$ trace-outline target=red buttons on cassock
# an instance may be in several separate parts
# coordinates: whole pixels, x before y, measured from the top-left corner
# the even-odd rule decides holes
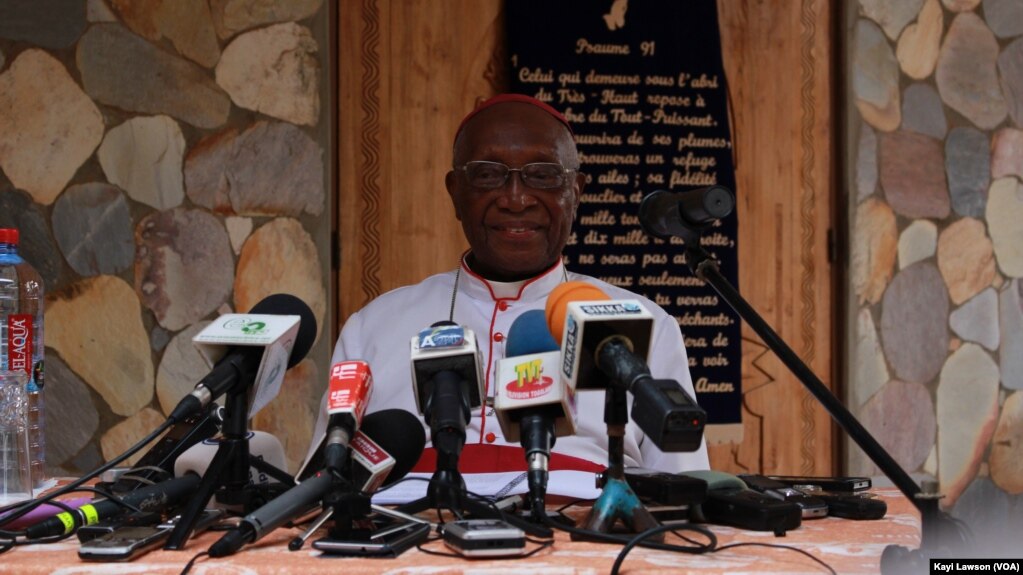
[[[498,309],[501,311],[504,311],[508,309],[509,305],[506,301],[500,301],[498,305]]]
[[[496,439],[496,435],[491,432],[486,434],[485,438],[488,443],[493,443]]]
[[[494,334],[493,339],[494,341],[499,342],[500,342],[504,340],[504,336],[503,334],[498,332]]]

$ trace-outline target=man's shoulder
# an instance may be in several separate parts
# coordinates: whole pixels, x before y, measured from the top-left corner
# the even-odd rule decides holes
[[[446,295],[449,299],[454,283],[454,271],[436,274],[428,277],[418,283],[399,287],[380,295],[367,304],[356,313],[360,315],[371,315],[381,313],[392,315],[398,310],[418,304],[422,305],[431,300],[431,298]]]

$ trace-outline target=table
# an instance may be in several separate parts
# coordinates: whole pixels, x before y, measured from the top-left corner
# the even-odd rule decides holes
[[[413,548],[396,559],[357,559],[326,556],[307,545],[299,552],[289,552],[285,546],[302,530],[281,528],[231,557],[216,559],[205,557],[196,562],[191,572],[197,575],[298,574],[338,574],[349,575],[386,573],[402,575],[456,573],[477,575],[608,574],[621,546],[571,541],[567,533],[557,532],[554,545],[528,558],[497,560],[472,560],[427,555]],[[888,515],[879,521],[855,521],[830,517],[804,521],[801,527],[779,538],[768,532],[755,532],[714,525],[707,525],[717,536],[719,546],[737,542],[757,542],[793,546],[813,554],[842,574],[879,573],[881,552],[892,543],[913,548],[919,547],[920,521],[918,511],[895,489],[880,489],[875,491],[888,505]],[[179,574],[188,560],[219,538],[221,533],[208,532],[191,541],[183,552],[156,550],[127,563],[83,563],[77,556],[78,542],[73,538],[57,544],[22,546],[0,556],[0,573],[73,575],[84,574]],[[791,574],[826,574],[826,569],[795,551],[756,546],[735,548],[707,555],[692,555],[638,548],[630,552],[622,568],[623,573],[679,574],[692,573],[730,573],[745,572]],[[570,513],[575,519],[586,515],[587,508],[573,508]],[[428,544],[428,549],[447,550],[441,541]],[[670,534],[666,540],[673,543],[678,539]]]

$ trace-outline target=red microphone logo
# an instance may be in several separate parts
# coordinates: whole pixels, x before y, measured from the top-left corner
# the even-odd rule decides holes
[[[363,413],[368,403],[368,399],[372,386],[372,376],[368,363],[356,360],[340,362],[334,365],[331,370],[327,406],[329,414],[342,413],[352,413],[357,421],[361,421]]]

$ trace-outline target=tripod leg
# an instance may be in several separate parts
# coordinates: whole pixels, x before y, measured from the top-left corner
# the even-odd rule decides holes
[[[207,505],[216,489],[220,486],[222,473],[234,456],[235,443],[222,441],[219,446],[217,452],[198,487],[195,495],[181,515],[180,519],[167,540],[164,549],[171,550],[183,549],[185,543],[192,533],[197,519]]]
[[[619,519],[636,534],[659,525],[659,523],[641,503],[636,495],[624,480],[613,478],[607,478],[601,495],[594,504],[586,521],[586,529],[603,533],[610,533],[614,525]],[[664,534],[651,538],[651,540],[663,541]]]
[[[308,529],[303,533],[295,538],[289,543],[288,547],[290,551],[297,551],[304,545],[305,541],[323,525],[333,514],[333,508],[327,508],[316,518]]]
[[[436,524],[410,514],[404,513],[396,509],[393,510],[388,508],[373,504],[371,504],[371,509],[377,513],[386,516],[397,519],[402,519],[406,521],[431,525],[431,527],[435,527]]]

